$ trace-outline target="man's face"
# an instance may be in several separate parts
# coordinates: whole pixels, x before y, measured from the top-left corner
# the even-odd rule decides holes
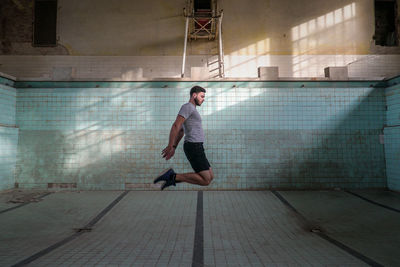
[[[204,92],[201,92],[193,94],[194,98],[194,100],[197,106],[202,106],[200,105],[204,102],[205,98],[205,94]]]

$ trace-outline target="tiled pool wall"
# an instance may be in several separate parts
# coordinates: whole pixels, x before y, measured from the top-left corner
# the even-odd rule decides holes
[[[5,78],[0,77],[0,190],[4,190],[14,188],[15,180],[14,174],[15,172],[16,159],[18,139],[18,130],[15,126],[16,110],[16,90],[13,86],[14,82]]]
[[[385,156],[386,160],[387,180],[388,188],[396,191],[400,191],[400,78],[396,78],[390,82],[390,86],[386,88],[387,119],[386,125],[384,129],[385,137]]]
[[[19,128],[19,140],[16,173],[16,181],[20,187],[34,188],[58,187],[84,189],[152,189],[151,183],[154,176],[171,165],[178,172],[192,172],[180,145],[173,159],[167,162],[161,156],[161,150],[167,145],[170,128],[181,106],[189,100],[189,89],[196,84],[207,88],[206,101],[198,109],[202,117],[206,135],[205,150],[215,174],[215,179],[208,189],[325,188],[339,187],[352,188],[381,188],[387,186],[385,168],[384,145],[379,141],[385,121],[385,89],[376,82],[131,82],[122,83],[111,82],[18,82],[17,87],[17,124]],[[199,189],[195,185],[179,184],[175,189]]]

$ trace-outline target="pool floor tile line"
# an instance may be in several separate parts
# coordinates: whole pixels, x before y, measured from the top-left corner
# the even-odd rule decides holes
[[[85,233],[85,231],[82,231],[75,233],[68,237],[52,245],[47,248],[42,250],[35,254],[11,266],[13,267],[17,267],[24,266],[51,252],[56,249],[62,246],[75,239],[84,233]],[[103,217],[123,198],[129,193],[129,191],[125,191],[120,195],[111,203],[104,209],[93,219],[85,226],[84,225],[83,229],[88,229],[92,227]]]
[[[200,267],[204,266],[204,227],[203,206],[203,191],[198,191],[197,200],[196,222],[195,229],[195,236],[194,241],[193,254],[192,267]]]
[[[302,221],[297,218],[296,214],[282,206],[282,202],[277,199],[268,189],[264,191],[216,192],[208,192],[204,194],[205,260],[207,266],[312,266],[324,266],[328,265],[343,266],[362,266],[367,265],[341,249],[306,231]]]
[[[129,191],[125,191],[111,203],[93,219],[85,226],[83,227],[86,228],[90,228],[92,227],[103,217],[123,198],[129,193]]]
[[[378,267],[384,266],[383,265],[364,255],[355,250],[336,240],[321,232],[315,232],[318,236],[334,245],[339,248],[343,250],[362,261],[371,266]],[[294,212],[295,212],[303,221],[304,219],[307,224],[309,220],[305,217],[298,211],[278,192],[274,190],[270,190],[285,206],[289,208]]]
[[[400,213],[400,210],[386,205],[380,203],[369,199],[363,196],[349,190],[345,189],[345,192],[357,197],[366,201],[370,203],[386,209],[396,212]]]
[[[84,266],[89,261],[96,261],[98,265],[147,266],[191,266],[192,262],[196,216],[197,191],[190,192],[157,191],[135,192],[128,195],[119,203],[117,208],[113,209],[96,225],[91,234],[83,235],[67,244],[32,263],[32,266],[46,266],[47,262],[62,262],[68,260],[71,266]]]
[[[322,238],[338,247],[352,255],[357,258],[370,265],[371,266],[378,267],[382,267],[385,266],[371,259],[355,250],[332,238],[325,234],[320,232],[315,233]]]
[[[47,254],[56,249],[73,240],[85,232],[78,232],[62,240],[35,254],[11,266],[13,267],[17,267],[24,266]]]
[[[5,213],[18,208],[25,206],[32,203],[33,202],[26,202],[28,203],[23,203],[19,205],[13,207],[0,211],[0,214]],[[41,198],[42,198],[47,196],[53,193],[51,192],[49,192],[44,194],[40,196],[38,197]]]

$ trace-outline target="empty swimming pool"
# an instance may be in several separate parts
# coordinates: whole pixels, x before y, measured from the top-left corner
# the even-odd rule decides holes
[[[206,266],[367,265],[395,266],[400,264],[396,249],[400,236],[397,227],[399,216],[399,167],[399,78],[381,81],[281,81],[277,82],[243,81],[178,82],[170,81],[128,82],[24,82],[1,78],[2,122],[0,137],[2,164],[1,189],[12,189],[1,193],[0,216],[2,220],[1,265],[48,265]],[[216,177],[208,187],[180,184],[161,192],[152,180],[161,170],[173,166],[179,173],[192,171],[180,145],[171,161],[166,162],[160,155],[167,142],[170,128],[182,104],[188,101],[190,87],[199,85],[207,89],[205,102],[198,110],[202,116],[206,139],[204,147]]]

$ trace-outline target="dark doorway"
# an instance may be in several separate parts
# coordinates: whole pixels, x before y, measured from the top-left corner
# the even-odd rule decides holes
[[[199,11],[200,10],[209,10],[213,9],[211,7],[211,0],[194,0],[194,8],[195,12]]]
[[[389,0],[375,0],[375,33],[374,37],[376,45],[387,46],[394,46],[398,45],[397,31],[395,26],[396,10],[397,6],[395,1]]]
[[[36,46],[57,46],[56,33],[57,11],[57,0],[35,0],[34,5],[34,23],[33,45]]]

